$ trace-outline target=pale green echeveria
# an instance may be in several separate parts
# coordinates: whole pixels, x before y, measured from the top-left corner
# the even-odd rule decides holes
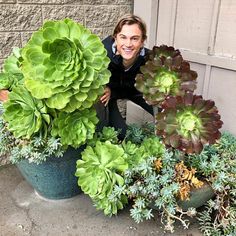
[[[48,107],[67,112],[72,112],[77,109],[81,109],[89,108],[94,104],[97,99],[103,92],[103,86],[108,83],[110,75],[108,68],[109,60],[105,49],[99,38],[81,25],[69,19],[57,21],[47,21],[42,28],[33,34],[31,38],[22,51],[23,62],[22,69],[25,79],[25,84],[27,88],[32,94],[36,98],[45,100]]]
[[[84,193],[88,194],[93,200],[99,209],[103,209],[105,214],[116,214],[118,209],[123,209],[123,200],[125,203],[127,200],[126,196],[122,201],[118,201],[116,204],[109,201],[109,198],[115,186],[115,185],[122,186],[124,185],[124,180],[122,174],[128,167],[126,160],[126,155],[124,152],[123,148],[108,141],[104,142],[97,141],[95,147],[87,146],[85,150],[82,153],[82,159],[77,161],[77,166],[76,175],[78,178],[78,185],[80,186]]]
[[[83,144],[88,140],[92,139],[96,128],[96,124],[98,123],[98,119],[96,115],[96,110],[93,108],[89,108],[91,109],[87,109],[80,111],[76,111],[72,113],[60,112],[57,118],[54,119],[53,122],[51,134],[55,137],[60,137],[60,140],[62,144],[66,146],[69,145],[75,148],[79,147]]]
[[[2,73],[1,71],[0,76],[0,89],[3,89],[12,90],[13,87],[18,85],[22,85],[23,83],[23,79],[24,77],[22,72],[20,68],[22,59],[21,56],[21,51],[19,48],[15,47],[16,48],[13,48],[12,52],[8,58],[4,61]]]
[[[9,97],[7,101],[3,103],[4,107],[3,119],[8,123],[8,129],[13,133],[14,137],[18,138],[22,138],[29,139],[34,135],[40,133],[40,135],[47,135],[48,130],[47,130],[51,122],[50,116],[47,112],[47,108],[43,102],[43,101],[37,99],[31,96],[28,90],[23,86],[18,86],[13,88],[13,90],[9,93]]]

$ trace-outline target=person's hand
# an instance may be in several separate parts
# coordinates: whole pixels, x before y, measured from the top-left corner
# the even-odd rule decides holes
[[[109,87],[107,87],[104,89],[104,93],[100,99],[100,101],[105,105],[103,106],[107,106],[108,103],[111,95],[111,91]]]
[[[8,98],[9,91],[7,90],[0,90],[0,101],[5,102]]]

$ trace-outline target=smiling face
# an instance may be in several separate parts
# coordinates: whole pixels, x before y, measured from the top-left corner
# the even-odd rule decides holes
[[[137,57],[138,53],[139,55],[140,50],[143,46],[144,41],[142,37],[142,32],[139,27],[138,24],[133,24],[131,25],[123,25],[123,26],[120,32],[116,35],[115,40],[117,48],[117,54],[121,55],[123,59],[123,63],[125,67],[131,66]]]

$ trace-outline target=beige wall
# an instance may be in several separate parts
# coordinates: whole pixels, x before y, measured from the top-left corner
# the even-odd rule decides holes
[[[180,49],[184,59],[190,61],[191,68],[198,72],[198,87],[195,93],[203,95],[204,99],[213,99],[217,106],[224,122],[223,129],[231,132],[236,136],[236,41],[236,1],[230,0],[146,0],[145,3],[141,0],[134,0],[134,13],[138,14],[146,20],[149,30],[148,35],[149,39],[146,43],[150,48],[155,45],[165,44],[174,46],[176,48]],[[150,10],[147,11],[142,10],[144,7]]]
[[[13,46],[22,47],[29,38],[31,34],[41,26],[46,19],[56,19],[71,18],[87,27],[102,38],[111,33],[115,23],[120,16],[126,13],[133,12],[133,0],[54,0],[0,0],[0,67],[5,57],[6,58],[11,51]]]

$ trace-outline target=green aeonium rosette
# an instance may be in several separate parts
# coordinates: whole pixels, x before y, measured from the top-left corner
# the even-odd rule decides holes
[[[77,109],[81,110],[92,106],[96,100],[103,92],[103,86],[109,82],[110,73],[107,67],[109,63],[105,48],[99,38],[81,25],[69,19],[57,21],[47,21],[42,28],[33,34],[31,38],[22,51],[23,62],[22,63],[22,69],[25,79],[25,87],[31,92],[33,96],[39,99],[44,99],[48,107],[53,108],[67,112],[72,112]]]
[[[88,140],[93,138],[93,135],[95,131],[97,122],[98,122],[98,118],[96,116],[96,112],[94,108],[89,108],[91,109],[87,109],[80,111],[76,111],[72,113],[60,112],[58,117],[54,119],[52,129],[52,134],[55,138],[59,136],[62,144],[65,145],[70,145],[75,148],[76,148],[83,144]]]
[[[9,98],[4,104],[4,111],[3,116],[4,120],[8,122],[8,129],[13,133],[16,138],[22,137],[28,139],[35,134],[39,133],[42,135],[47,135],[48,127],[50,127],[51,121],[50,115],[48,114],[48,110],[43,101],[37,99],[31,96],[28,90],[23,86],[15,86],[9,94]]]
[[[118,210],[123,208],[123,204],[127,203],[127,197],[123,195],[118,199],[111,201],[111,196],[112,192],[115,187],[122,187],[124,184],[124,180],[122,174],[128,167],[127,159],[126,161],[127,156],[124,151],[119,145],[113,144],[109,141],[103,142],[97,141],[94,147],[88,146],[86,148],[82,153],[82,160],[77,160],[77,165],[76,176],[80,178],[78,178],[78,183],[84,193],[88,194],[92,199],[98,209],[102,209],[106,215],[116,214]]]
[[[21,55],[21,49],[16,47],[14,47],[11,54],[10,55],[4,62],[2,71],[0,74],[0,90],[3,89],[12,90],[13,87],[18,85],[22,85],[23,83],[23,74],[20,67],[21,67],[22,58]]]

